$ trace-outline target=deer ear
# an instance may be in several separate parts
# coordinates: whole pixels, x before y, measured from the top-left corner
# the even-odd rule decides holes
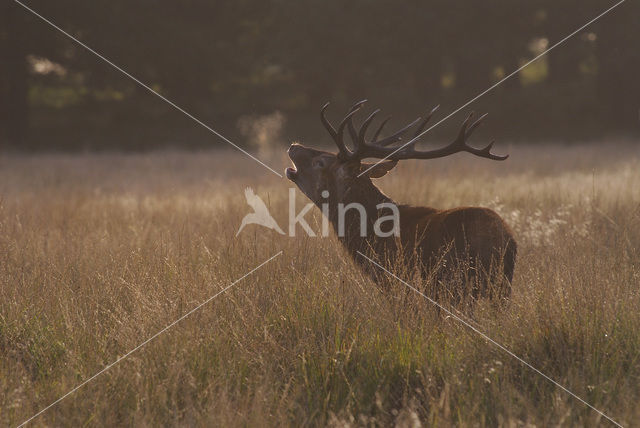
[[[397,165],[397,161],[385,161],[375,164],[369,164],[363,163],[360,165],[361,171],[366,171],[366,175],[370,178],[381,178]]]

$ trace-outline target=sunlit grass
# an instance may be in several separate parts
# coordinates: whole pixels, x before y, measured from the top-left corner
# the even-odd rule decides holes
[[[454,320],[436,313],[429,303],[392,280],[376,285],[347,258],[334,237],[309,239],[299,227],[295,239],[252,225],[234,238],[242,217],[248,212],[243,189],[249,185],[265,200],[283,229],[287,225],[289,185],[239,153],[158,153],[144,155],[0,156],[0,424],[13,427],[282,249],[284,254],[32,422],[46,426],[271,425],[362,425],[493,426],[530,425],[606,426],[606,420]],[[514,229],[519,246],[512,302],[502,311],[480,302],[472,321],[487,334],[627,427],[640,420],[640,162],[633,145],[603,144],[599,146],[511,148],[508,162],[496,163],[465,156],[430,162],[407,162],[378,184],[398,202],[437,206],[484,205],[497,210]],[[274,154],[268,164],[284,167],[285,157]],[[321,218],[316,210],[308,222],[319,231]],[[307,201],[298,193],[298,206]]]

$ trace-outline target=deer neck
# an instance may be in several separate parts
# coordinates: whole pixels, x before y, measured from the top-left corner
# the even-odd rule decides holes
[[[362,250],[370,244],[374,235],[373,226],[380,216],[389,214],[386,209],[379,209],[378,206],[384,203],[394,203],[393,200],[383,193],[376,186],[371,186],[363,189],[354,187],[346,189],[338,198],[329,198],[328,211],[328,218],[340,241],[352,252],[358,250]],[[356,208],[347,208],[354,205],[363,207],[365,214],[366,236],[361,236],[361,212]],[[340,233],[340,216],[344,216],[344,233]]]

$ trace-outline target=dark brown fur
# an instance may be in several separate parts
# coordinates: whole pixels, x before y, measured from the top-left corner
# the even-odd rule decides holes
[[[449,280],[462,271],[463,287],[453,292],[455,298],[462,296],[507,298],[510,294],[516,256],[516,242],[508,226],[495,212],[487,208],[463,207],[445,210],[404,205],[397,205],[399,210],[400,237],[379,238],[373,235],[373,225],[380,215],[389,214],[376,208],[377,204],[393,202],[372,183],[371,178],[379,178],[395,166],[395,162],[384,162],[373,168],[366,174],[358,177],[359,172],[370,166],[366,164],[343,162],[336,155],[295,144],[289,150],[289,155],[298,170],[288,169],[287,176],[317,205],[328,204],[330,222],[338,232],[338,204],[360,203],[367,211],[367,233],[365,237],[360,236],[359,213],[348,210],[345,220],[345,235],[338,238],[354,260],[375,276],[380,273],[371,263],[357,253],[360,252],[371,256],[389,269],[400,262],[417,265],[425,278],[435,271],[437,280]],[[323,190],[329,191],[329,197],[325,199],[320,195]],[[497,285],[497,289],[488,286]]]

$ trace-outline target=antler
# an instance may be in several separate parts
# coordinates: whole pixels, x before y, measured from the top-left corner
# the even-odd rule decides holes
[[[321,111],[321,118],[322,122],[334,140],[339,150],[339,157],[344,160],[361,160],[365,158],[375,158],[393,160],[418,159],[432,159],[444,157],[459,152],[467,152],[477,156],[494,160],[507,160],[508,155],[500,156],[491,152],[494,141],[485,147],[480,149],[469,146],[466,142],[475,129],[479,126],[487,115],[486,113],[469,125],[474,115],[473,111],[463,123],[456,139],[448,145],[440,149],[425,151],[416,150],[415,145],[421,136],[423,130],[439,106],[437,106],[428,113],[424,119],[419,118],[387,137],[380,140],[378,138],[384,126],[390,118],[385,119],[378,128],[375,133],[372,141],[366,141],[366,132],[380,110],[376,110],[365,119],[357,131],[354,125],[353,117],[367,100],[363,100],[354,104],[340,123],[337,132],[326,118],[325,113],[329,103],[325,104]],[[413,136],[406,145],[398,147],[387,147],[402,140],[403,134],[419,123]],[[349,150],[344,142],[344,127],[348,127],[351,138],[354,144],[353,150]]]
[[[339,150],[339,156],[345,160],[353,158],[352,153],[346,146],[344,142],[344,129],[347,124],[349,125],[350,132],[353,132],[353,125],[351,119],[353,115],[357,112],[366,101],[367,100],[362,100],[362,101],[355,103],[340,123],[337,132],[326,117],[325,112],[330,103],[328,102],[321,108],[321,121],[335,142]]]

